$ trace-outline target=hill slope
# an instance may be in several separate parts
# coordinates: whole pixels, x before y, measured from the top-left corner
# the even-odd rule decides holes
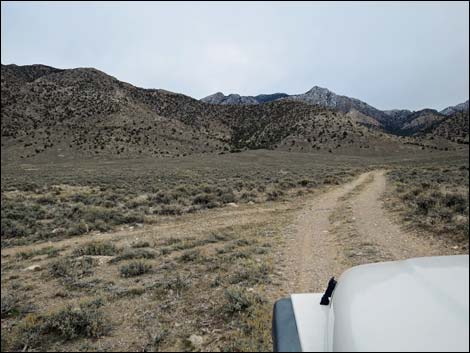
[[[468,110],[466,111],[456,112],[450,116],[426,131],[425,130],[425,134],[428,139],[435,139],[440,138],[452,141],[461,144],[469,144],[469,114]]]
[[[262,94],[255,96],[241,96],[238,94],[230,94],[226,96],[222,92],[218,92],[214,94],[201,99],[202,102],[213,104],[228,105],[245,105],[258,104],[265,103],[277,100],[283,98],[288,97],[288,95],[283,93],[267,94]]]
[[[2,157],[31,157],[51,153],[58,155],[84,156],[89,155],[119,155],[123,156],[146,154],[157,156],[175,156],[196,153],[224,152],[232,150],[266,148],[304,151],[323,149],[333,150],[345,146],[366,147],[379,136],[358,124],[351,118],[335,110],[290,100],[280,100],[259,105],[214,105],[205,103],[180,94],[154,89],[142,89],[120,81],[96,69],[86,68],[62,70],[36,65],[22,67],[2,64]]]
[[[442,110],[440,113],[449,116],[454,114],[458,112],[468,112],[469,110],[469,100],[466,101],[466,102],[458,104],[457,105],[448,107]]]
[[[292,151],[309,151],[326,150],[332,152],[338,150],[348,154],[366,150],[384,153],[413,147],[402,144],[398,138],[364,126],[378,126],[377,121],[353,108],[345,114],[349,103],[322,90],[311,90],[307,97],[315,97],[310,101],[298,98],[280,99],[262,104],[234,105],[215,105],[196,100],[187,96],[158,89],[145,89],[132,86],[93,68],[82,68],[62,70],[40,65],[23,66],[1,65],[1,82],[2,104],[1,108],[2,160],[25,158],[42,158],[49,160],[51,155],[60,158],[80,158],[92,156],[118,156],[123,157],[149,155],[157,157],[180,156],[197,153],[222,153],[247,149],[278,149]],[[332,108],[313,104],[317,96],[323,97]],[[356,102],[363,111],[369,107]],[[261,100],[270,100],[265,96],[256,96]]]
[[[432,109],[425,109],[418,111],[413,111],[402,109],[389,110],[381,111],[358,99],[352,98],[345,96],[339,95],[325,88],[315,86],[304,94],[290,95],[281,94],[267,95],[270,101],[284,100],[299,101],[311,105],[316,105],[331,109],[337,110],[345,114],[353,120],[362,125],[385,131],[385,132],[402,136],[421,136],[432,127],[445,120],[446,116],[451,116],[458,112],[468,112],[468,101],[445,109],[440,112]],[[232,94],[226,97],[220,92],[201,100],[211,104],[236,105],[250,105],[259,104],[264,102],[256,97],[246,96],[241,96],[237,94]]]
[[[363,116],[376,120],[372,123],[366,119],[361,119],[366,125],[377,126],[388,120],[386,114],[362,101],[356,99],[338,95],[331,91],[325,88],[315,86],[304,94],[290,95],[280,93],[268,95],[260,95],[255,97],[251,96],[241,96],[237,94],[233,94],[226,96],[220,92],[204,98],[201,101],[213,104],[236,105],[259,104],[276,100],[290,100],[303,102],[312,105],[318,105],[323,107],[337,110],[343,113],[354,112],[358,112]]]

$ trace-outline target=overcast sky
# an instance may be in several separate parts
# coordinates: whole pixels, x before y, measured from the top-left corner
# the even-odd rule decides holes
[[[469,95],[469,2],[413,3],[376,4],[372,3],[150,3],[62,3],[1,1],[1,60],[3,64],[15,63],[19,65],[39,63],[61,68],[94,67],[134,85],[147,88],[162,88],[200,98],[219,91],[247,95],[280,92],[292,94],[303,93],[315,85],[325,87],[337,93],[361,99],[380,109],[406,108],[417,109],[428,107],[439,109],[465,101]]]

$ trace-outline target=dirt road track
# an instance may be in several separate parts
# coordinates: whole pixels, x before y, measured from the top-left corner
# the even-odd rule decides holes
[[[414,257],[451,254],[452,250],[439,243],[404,230],[395,222],[384,208],[382,199],[386,186],[385,170],[378,170],[362,174],[353,181],[323,194],[308,201],[290,228],[284,259],[284,273],[288,293],[311,292],[319,292],[323,291],[329,278],[333,276],[339,276],[343,271],[352,266],[367,263],[390,260],[396,260]]]

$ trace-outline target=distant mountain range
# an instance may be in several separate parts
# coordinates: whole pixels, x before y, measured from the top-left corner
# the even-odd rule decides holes
[[[241,96],[237,94],[231,94],[227,96],[220,92],[218,92],[210,96],[201,99],[203,102],[212,104],[229,105],[248,105],[265,103],[284,98],[289,96],[283,93],[267,94],[263,94],[256,96]]]
[[[458,112],[462,112],[469,111],[469,100],[466,101],[466,102],[458,104],[458,105],[448,107],[442,110],[440,113],[445,115],[449,116]]]
[[[459,145],[468,144],[468,103],[448,108],[443,112],[424,110],[418,112],[400,111],[380,111],[359,100],[337,95],[325,88],[315,87],[304,94],[289,96],[282,93],[250,97],[214,95],[201,101],[187,96],[160,89],[143,89],[126,83],[93,68],[59,69],[43,65],[1,65],[1,161],[40,158],[50,161],[54,158],[85,158],[97,156],[117,156],[127,158],[143,155],[163,158],[195,154],[236,152],[247,149],[270,149],[301,152],[320,151],[351,154],[364,153],[397,153],[418,148],[439,149],[460,148]]]
[[[458,112],[468,112],[469,108],[469,101],[453,106],[445,108],[441,112],[431,109],[424,109],[419,111],[401,110],[387,110],[383,111],[373,107],[366,103],[358,99],[345,96],[339,95],[325,88],[315,86],[304,94],[292,95],[288,95],[284,93],[278,93],[270,95],[248,96],[241,96],[237,94],[231,94],[227,96],[220,92],[200,100],[212,104],[236,105],[259,104],[266,102],[280,100],[287,100],[300,101],[312,105],[317,105],[337,110],[349,115],[365,125],[379,127],[383,128],[386,132],[402,135],[412,135],[426,129],[449,116]],[[265,99],[258,99],[262,97]]]

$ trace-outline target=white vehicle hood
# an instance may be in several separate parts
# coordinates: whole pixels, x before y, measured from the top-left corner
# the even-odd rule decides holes
[[[332,328],[326,341],[328,351],[469,351],[469,256],[447,256],[422,258],[403,261],[373,264],[355,267],[343,273],[334,292],[330,312],[329,324]]]

